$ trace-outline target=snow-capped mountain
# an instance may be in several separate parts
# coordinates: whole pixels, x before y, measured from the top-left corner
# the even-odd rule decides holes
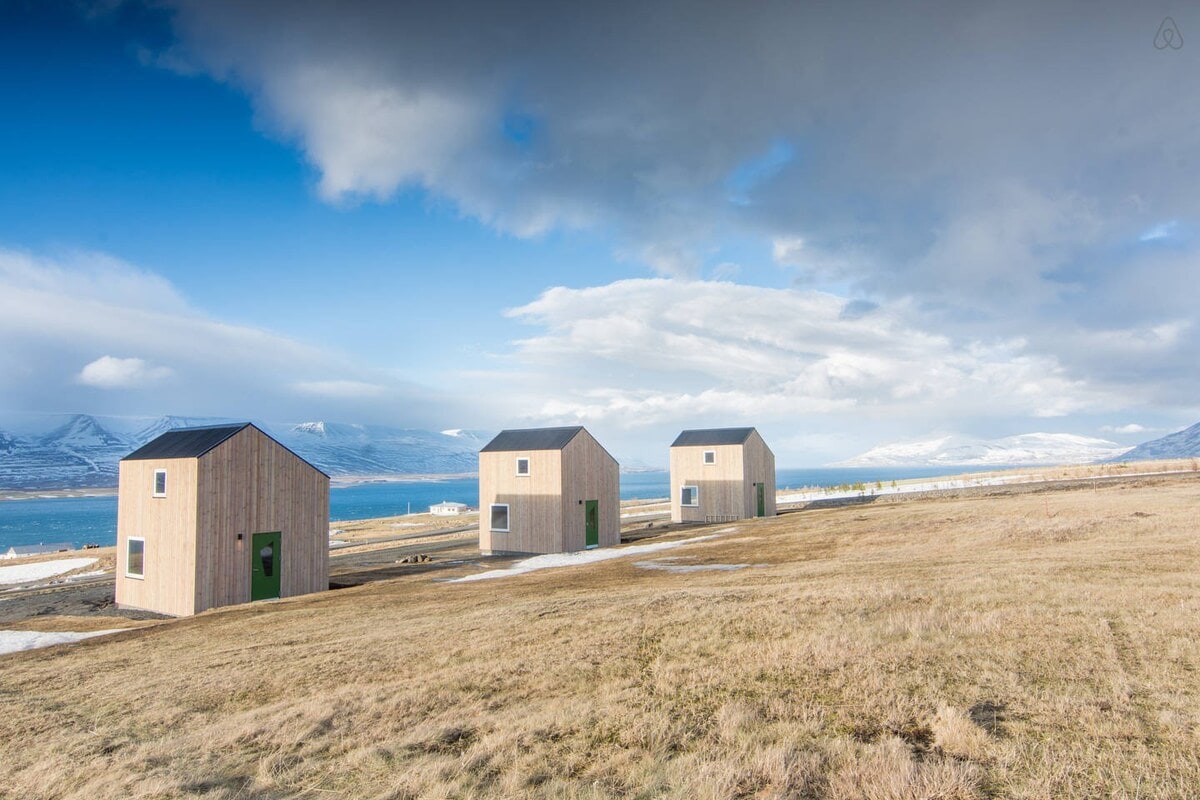
[[[1188,428],[1141,444],[1111,460],[1142,460],[1184,458],[1200,456],[1200,422]]]
[[[830,466],[847,467],[890,466],[993,466],[997,467],[1091,463],[1119,456],[1129,449],[1107,440],[1068,434],[1031,433],[990,440],[979,440],[950,436],[913,442],[905,442],[882,445],[858,456]]]
[[[319,421],[302,423],[269,431],[282,443],[332,476],[351,476],[397,474],[446,474],[472,472],[478,468],[477,454],[483,443],[473,432],[458,431],[459,435],[428,431]]]
[[[89,487],[115,485],[117,474],[117,461],[132,449],[127,439],[108,430],[94,418],[87,415],[69,415],[59,418],[51,430],[30,435],[0,433],[0,487],[9,488]]]
[[[97,417],[82,414],[51,416],[22,423],[20,433],[0,430],[0,489],[97,488],[115,486],[119,459],[161,434],[175,428],[238,422],[242,420],[171,416],[156,418]],[[476,471],[477,453],[490,436],[478,431],[438,432],[318,421],[295,424],[256,424],[305,459],[334,477],[409,474],[450,474]]]

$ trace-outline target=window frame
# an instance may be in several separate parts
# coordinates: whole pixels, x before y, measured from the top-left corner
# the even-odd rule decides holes
[[[131,536],[126,539],[125,561],[124,574],[126,578],[141,580],[145,580],[146,541],[144,536]],[[134,542],[141,542],[141,573],[130,573],[130,545]]]
[[[511,528],[510,509],[510,504],[504,503],[492,503],[489,508],[489,528],[490,532],[498,532],[505,533],[510,532]],[[501,528],[495,527],[495,510],[498,508],[504,508],[505,520],[505,527]]]
[[[163,498],[167,496],[167,470],[165,469],[155,469],[153,475],[152,497],[159,498]],[[162,476],[162,492],[158,491],[159,476]]]
[[[711,466],[717,464],[716,455],[716,450],[704,450],[702,453],[702,463],[706,466]]]
[[[531,473],[531,459],[528,457],[515,457],[515,476],[520,477],[530,477]],[[525,471],[521,472],[521,463],[525,461]]]
[[[679,499],[681,508],[698,508],[700,504],[699,501],[699,489],[698,485],[693,484],[689,485],[681,485]],[[686,503],[683,500],[683,492],[690,489],[692,496],[692,503]]]

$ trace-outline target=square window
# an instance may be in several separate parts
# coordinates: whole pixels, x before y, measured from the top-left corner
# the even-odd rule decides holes
[[[712,465],[716,463],[716,452],[713,450],[707,450],[703,452],[703,463],[706,465]]]
[[[490,529],[495,532],[509,532],[509,504],[493,504],[490,508],[490,516],[491,522]]]
[[[153,497],[166,497],[166,489],[167,477],[165,469],[154,470],[154,480]]]
[[[681,506],[694,507],[698,506],[698,486],[681,486],[680,501]]]
[[[516,476],[530,476],[530,459],[526,457],[516,458]]]
[[[145,542],[144,538],[138,537],[130,537],[127,541],[126,566],[125,571],[126,577],[140,578],[144,578],[144,562]]]

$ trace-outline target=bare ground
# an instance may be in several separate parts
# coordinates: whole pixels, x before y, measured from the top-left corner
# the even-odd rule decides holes
[[[1192,474],[803,511],[735,525],[736,531],[663,553],[659,562],[694,566],[755,565],[682,574],[638,568],[653,555],[463,585],[433,580],[480,569],[478,563],[446,564],[315,596],[236,607],[75,644],[0,658],[0,797],[719,798],[1172,798],[1193,796],[1200,783],[1200,479]],[[666,531],[658,540],[697,535]]]

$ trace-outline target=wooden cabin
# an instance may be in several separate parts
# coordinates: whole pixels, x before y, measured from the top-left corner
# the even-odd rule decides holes
[[[480,506],[480,549],[485,555],[500,553],[537,554],[571,552],[620,543],[619,467],[616,461],[582,426],[502,431],[479,452]]]
[[[248,423],[170,430],[127,456],[119,464],[116,594],[117,606],[185,617],[215,607],[322,591],[328,588],[329,477],[253,425]]]
[[[774,455],[755,428],[725,428],[721,429],[687,430],[681,432],[670,448],[671,512],[672,522],[721,522],[754,517],[776,515],[776,480]]]

